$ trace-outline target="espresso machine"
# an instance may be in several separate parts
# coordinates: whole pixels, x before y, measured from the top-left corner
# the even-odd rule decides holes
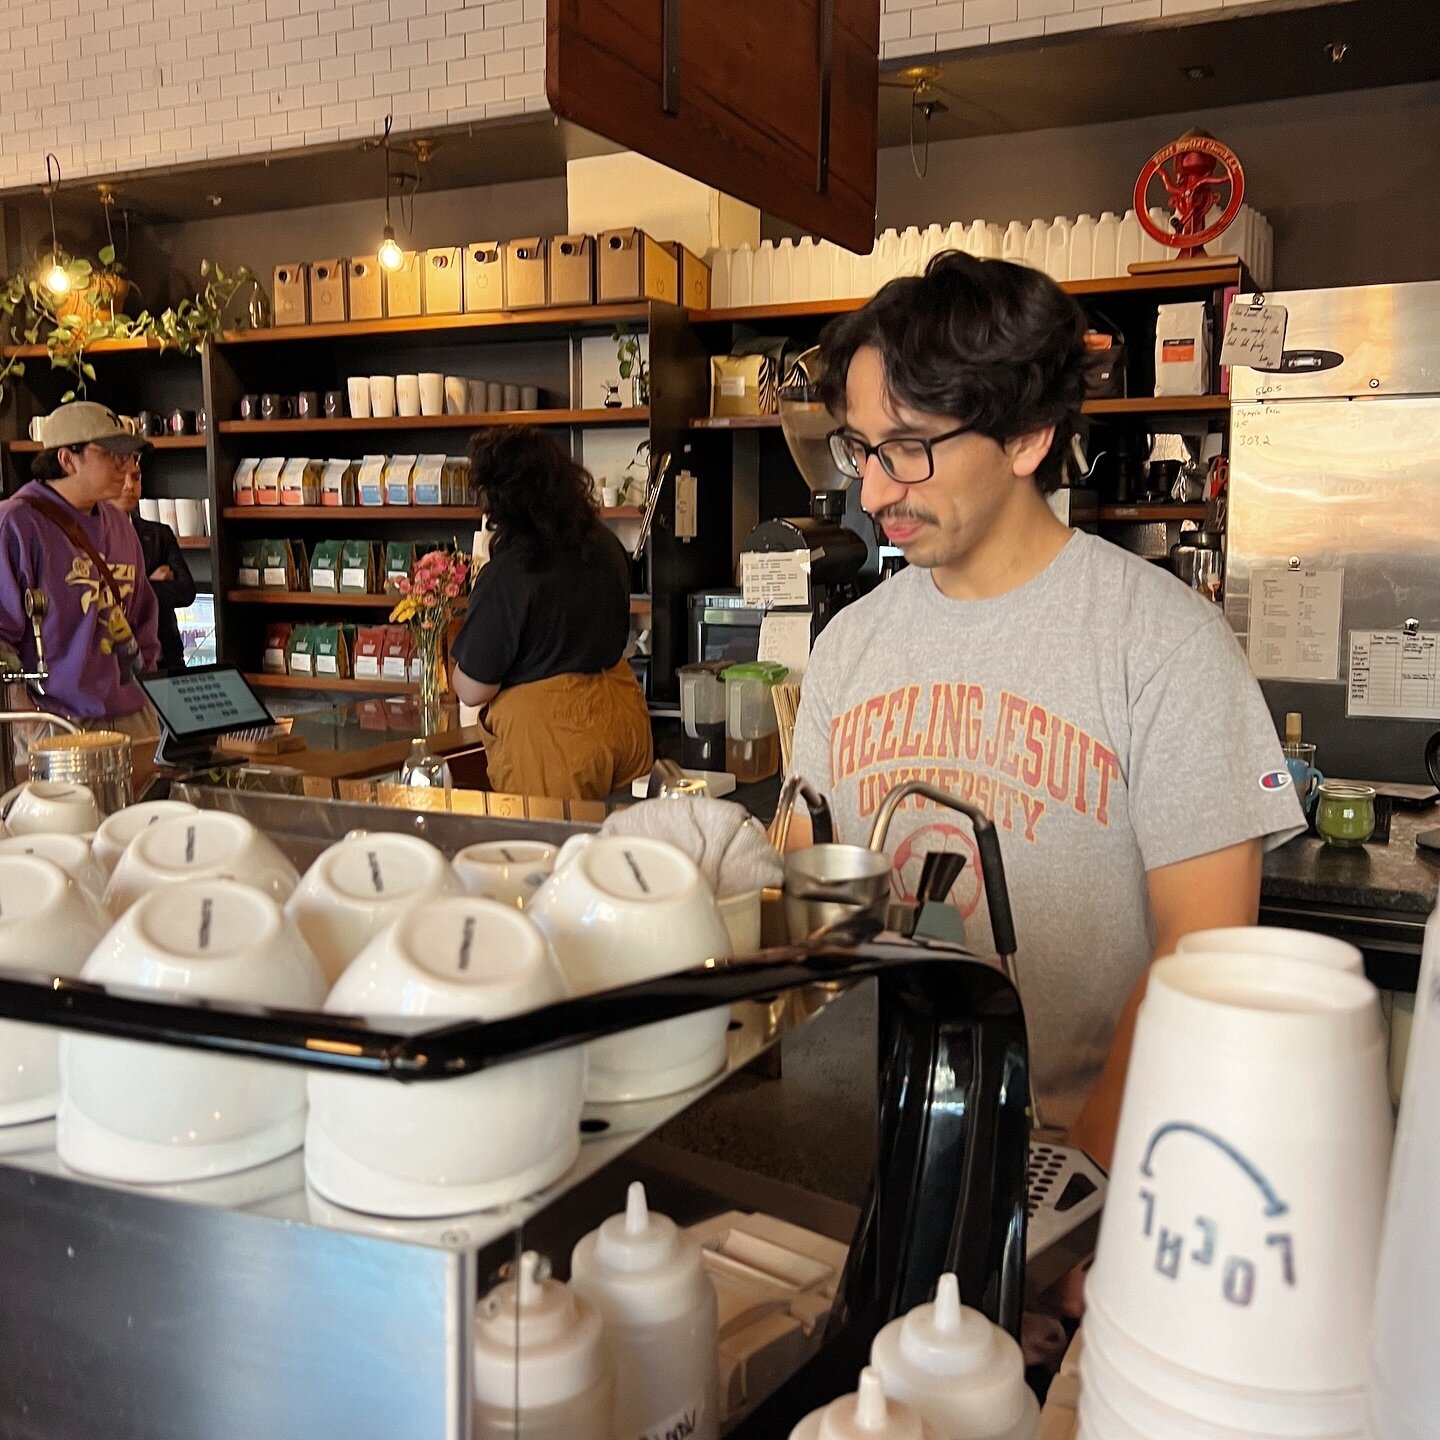
[[[791,456],[812,495],[810,515],[767,520],[754,527],[741,547],[743,569],[745,555],[808,551],[809,596],[807,605],[775,608],[809,609],[814,617],[812,639],[841,606],[859,597],[859,578],[873,549],[873,530],[863,516],[854,517],[871,534],[871,540],[844,523],[852,479],[839,470],[832,459],[828,437],[836,422],[818,395],[819,346],[807,350],[795,361],[787,381],[778,391],[781,425]]]

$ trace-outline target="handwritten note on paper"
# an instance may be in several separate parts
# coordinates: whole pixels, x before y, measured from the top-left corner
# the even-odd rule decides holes
[[[1440,718],[1440,632],[1355,631],[1349,635],[1349,677],[1347,689],[1347,717],[1424,719]]]
[[[806,612],[770,612],[762,619],[758,648],[758,659],[778,662],[787,666],[789,683],[799,683],[808,665],[811,643],[812,613]]]
[[[1248,650],[1252,669],[1258,678],[1321,681],[1338,679],[1344,569],[1316,570],[1261,569],[1253,572],[1250,595]]]
[[[1282,360],[1288,312],[1284,306],[1266,303],[1259,306],[1237,302],[1231,305],[1220,356],[1220,365],[1241,365],[1259,369],[1272,370],[1278,368]]]

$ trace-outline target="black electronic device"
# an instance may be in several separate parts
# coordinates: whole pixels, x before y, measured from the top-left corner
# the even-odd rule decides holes
[[[155,753],[156,765],[189,768],[238,763],[233,756],[218,761],[214,743],[220,736],[274,726],[275,718],[238,669],[230,665],[217,664],[188,668],[177,674],[143,676],[140,682],[161,720],[162,734]]]

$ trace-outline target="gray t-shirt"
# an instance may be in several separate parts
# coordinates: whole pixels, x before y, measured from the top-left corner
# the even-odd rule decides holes
[[[1243,655],[1218,608],[1154,566],[1092,536],[1077,531],[1042,574],[1010,593],[984,601],[953,601],[941,594],[927,570],[909,568],[837,616],[818,639],[804,680],[793,753],[793,769],[829,793],[839,839],[864,843],[887,791],[908,779],[924,779],[982,807],[997,826],[1016,928],[1018,965],[1036,1083],[1047,1124],[1071,1124],[1103,1064],[1119,1014],[1152,956],[1155,937],[1145,872],[1261,836],[1269,848],[1299,832],[1303,822],[1274,727]],[[964,917],[968,945],[981,954],[994,949],[969,821],[955,813],[913,798],[900,806],[888,835],[896,897],[913,899],[925,851],[946,848],[964,852],[968,861],[950,896]]]

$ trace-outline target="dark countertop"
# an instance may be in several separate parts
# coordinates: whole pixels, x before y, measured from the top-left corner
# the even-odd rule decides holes
[[[1440,881],[1440,856],[1417,848],[1414,835],[1421,830],[1440,828],[1440,810],[1433,806],[1423,812],[1397,811],[1393,816],[1388,844],[1372,843],[1355,850],[1338,850],[1309,835],[1298,837],[1265,856],[1262,884],[1262,902],[1276,901],[1340,907],[1418,917],[1421,922],[1434,910]]]

